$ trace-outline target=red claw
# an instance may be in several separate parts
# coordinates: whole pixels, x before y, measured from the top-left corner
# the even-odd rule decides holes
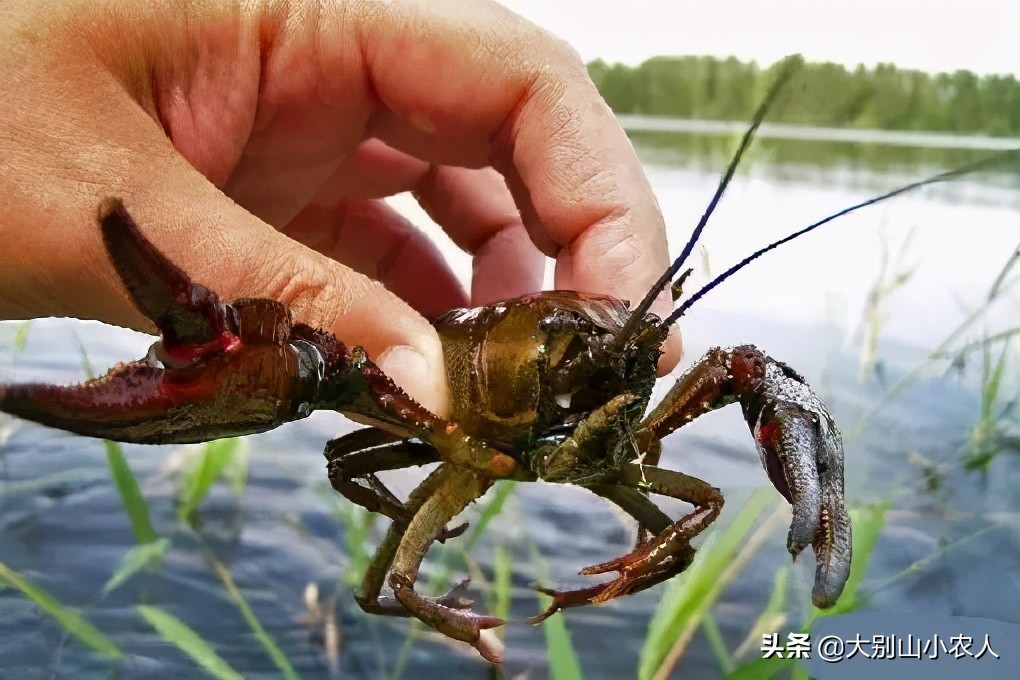
[[[308,414],[302,406],[308,396],[298,350],[289,343],[291,327],[289,312],[282,304],[268,300],[242,300],[229,305],[221,302],[216,294],[191,280],[145,238],[119,200],[109,199],[99,209],[104,241],[113,263],[139,310],[156,324],[162,335],[146,359],[116,366],[105,375],[76,386],[63,387],[41,384],[0,386],[0,409],[27,419],[80,434],[137,443],[186,443],[263,431]]]

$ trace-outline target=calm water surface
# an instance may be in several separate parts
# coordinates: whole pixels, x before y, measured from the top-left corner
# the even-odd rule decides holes
[[[888,500],[891,506],[864,584],[873,610],[932,611],[1020,622],[1020,464],[1014,432],[988,474],[963,472],[959,457],[980,410],[981,352],[951,370],[943,361],[898,398],[876,409],[886,389],[924,360],[982,300],[1020,238],[1020,174],[988,173],[929,188],[846,218],[753,265],[692,310],[684,326],[688,363],[712,345],[751,341],[807,374],[848,434],[846,470],[850,506]],[[198,673],[190,660],[160,639],[135,611],[137,603],[160,605],[190,624],[245,677],[278,677],[209,565],[210,553],[229,567],[253,610],[305,678],[330,677],[325,656],[303,621],[302,591],[310,581],[335,598],[341,635],[340,676],[390,678],[403,649],[406,677],[488,678],[487,668],[474,654],[432,636],[407,646],[408,622],[362,615],[342,579],[350,562],[343,503],[327,484],[321,452],[325,441],[350,428],[335,415],[323,414],[250,439],[250,479],[241,500],[218,486],[201,508],[198,533],[175,524],[178,451],[173,447],[124,446],[152,510],[156,530],[174,542],[160,569],[140,574],[105,598],[99,594],[134,538],[109,476],[102,442],[7,420],[0,430],[0,561],[77,609],[129,654],[114,664],[90,653],[12,589],[0,590],[0,678],[191,677]],[[765,139],[739,174],[705,235],[692,287],[756,248],[851,203],[986,153],[982,149],[884,146],[877,143]],[[628,550],[630,532],[604,504],[578,489],[535,484],[520,486],[471,554],[490,577],[495,545],[504,545],[514,563],[505,677],[546,677],[544,635],[523,621],[539,609],[531,585],[544,569],[563,585],[583,585],[578,569]],[[733,139],[715,134],[633,132],[670,228],[671,249],[678,251],[711,194]],[[66,320],[36,321],[23,354],[12,348],[16,324],[0,324],[0,379],[70,381],[81,378],[78,339],[97,368],[143,355],[151,339],[130,332]],[[727,523],[751,491],[766,482],[739,412],[727,409],[704,418],[668,440],[663,463],[721,486],[729,502],[720,523]],[[566,620],[588,678],[631,678],[661,587],[605,606],[571,610]],[[767,600],[776,570],[789,563],[779,529],[725,594],[714,612],[727,644],[736,648]],[[971,327],[970,340],[1017,326],[1020,297],[1015,289]],[[677,678],[714,678],[721,672],[700,632],[676,671]],[[798,622],[807,606],[813,569],[810,556],[796,564],[789,597],[790,621]],[[866,311],[869,295],[886,261],[886,275],[910,273],[874,314]],[[881,318],[872,366],[860,377],[863,340],[872,319]],[[1008,360],[1001,402],[1016,398],[1019,357],[1014,349]],[[467,276],[471,262],[445,242],[454,269]],[[393,486],[407,492],[422,473],[394,477]],[[436,574],[443,550],[433,549],[424,575]],[[910,564],[933,555],[920,570],[900,575]],[[381,520],[369,532],[373,544],[385,528]]]

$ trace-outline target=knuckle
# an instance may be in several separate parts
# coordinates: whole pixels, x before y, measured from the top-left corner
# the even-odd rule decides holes
[[[294,258],[280,258],[265,268],[264,288],[266,296],[288,305],[295,319],[312,327],[328,329],[361,299],[368,295],[371,282],[338,264],[312,262],[293,268]]]
[[[584,68],[584,62],[578,51],[566,40],[552,34],[546,33],[549,38],[549,43],[550,51],[558,57],[561,63],[567,66]]]
[[[634,232],[626,231],[621,234],[617,240],[609,245],[602,260],[608,271],[612,272],[612,277],[620,282],[625,282],[635,280],[643,281],[648,275],[648,268],[640,238]]]

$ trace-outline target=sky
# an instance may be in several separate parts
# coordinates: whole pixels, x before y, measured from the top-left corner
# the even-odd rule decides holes
[[[1020,0],[781,0],[499,0],[502,4],[570,42],[586,61],[598,58],[635,65],[652,56],[689,54],[739,57],[769,64],[797,51],[810,61],[832,61],[848,65],[885,63],[932,72],[967,69],[980,74],[1011,73],[1020,76]]]

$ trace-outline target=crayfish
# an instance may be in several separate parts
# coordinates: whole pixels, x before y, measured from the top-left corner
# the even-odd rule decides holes
[[[487,661],[500,663],[503,645],[490,630],[503,621],[473,612],[456,590],[432,599],[414,590],[419,568],[432,542],[454,539],[464,528],[447,526],[498,479],[575,484],[609,500],[638,521],[637,542],[632,552],[581,571],[589,575],[616,573],[616,578],[585,588],[552,593],[552,604],[534,622],[565,608],[600,602],[649,588],[683,572],[695,555],[690,542],[717,518],[724,503],[720,490],[697,478],[659,467],[662,438],[708,411],[739,401],[769,479],[794,508],[786,546],[794,557],[810,544],[818,561],[812,599],[821,608],[834,604],[849,575],[852,533],[843,498],[843,448],[839,431],[825,406],[797,372],[750,345],[711,350],[679,379],[662,401],[647,412],[661,345],[671,324],[708,291],[759,255],[838,216],[830,216],[754,253],[697,292],[663,320],[648,312],[653,298],[670,286],[679,294],[678,274],[779,87],[768,94],[684,251],[637,306],[612,298],[567,291],[543,292],[483,307],[451,310],[434,321],[444,349],[453,414],[447,420],[422,407],[387,377],[359,347],[349,347],[328,332],[292,322],[287,307],[269,299],[244,299],[226,303],[174,265],[151,244],[120,201],[110,198],[99,207],[99,222],[109,256],[136,305],[159,328],[161,336],[144,359],[114,367],[105,376],[71,387],[32,384],[0,386],[0,409],[24,418],[84,435],[137,443],[186,443],[264,431],[328,408],[369,426],[329,442],[324,449],[332,487],[353,502],[393,520],[367,572],[357,601],[366,612],[415,617],[449,637],[472,644]],[[438,462],[439,466],[403,501],[386,489],[377,472]],[[674,522],[652,502],[648,494],[667,495],[690,503],[694,509]],[[843,214],[915,187],[974,169],[976,163],[844,209]]]
[[[443,344],[452,399],[452,418],[442,419],[419,405],[385,375],[359,347],[349,348],[329,333],[291,322],[286,306],[263,298],[222,303],[215,293],[192,281],[148,242],[119,200],[101,206],[100,220],[107,249],[135,303],[160,329],[161,337],[142,360],[116,366],[103,376],[74,387],[29,384],[0,387],[0,409],[27,419],[80,434],[136,443],[186,443],[264,431],[321,409],[335,410],[369,427],[328,442],[325,451],[331,483],[346,498],[393,520],[368,570],[357,602],[369,613],[415,616],[447,636],[473,644],[489,662],[501,662],[502,646],[487,630],[504,622],[472,612],[458,594],[428,599],[414,590],[418,569],[432,541],[453,539],[464,527],[448,529],[447,524],[499,479],[577,484],[607,499],[639,521],[639,543],[631,553],[581,571],[585,574],[619,573],[614,580],[588,588],[555,593],[552,605],[535,622],[562,608],[602,601],[651,587],[683,571],[695,555],[689,542],[717,518],[723,504],[722,492],[700,479],[658,467],[661,438],[702,414],[739,400],[774,485],[795,505],[788,546],[794,556],[811,543],[819,560],[813,601],[830,606],[842,591],[850,563],[850,522],[843,505],[843,453],[839,432],[824,406],[797,373],[751,346],[712,350],[680,379],[661,403],[644,416],[655,379],[659,348],[670,327],[653,314],[635,313],[621,300],[566,291],[540,293],[484,307],[449,311],[434,322]],[[442,462],[403,502],[375,476],[379,471]],[[674,523],[647,497],[650,491],[691,502],[694,510]],[[381,596],[385,584],[393,596]]]

